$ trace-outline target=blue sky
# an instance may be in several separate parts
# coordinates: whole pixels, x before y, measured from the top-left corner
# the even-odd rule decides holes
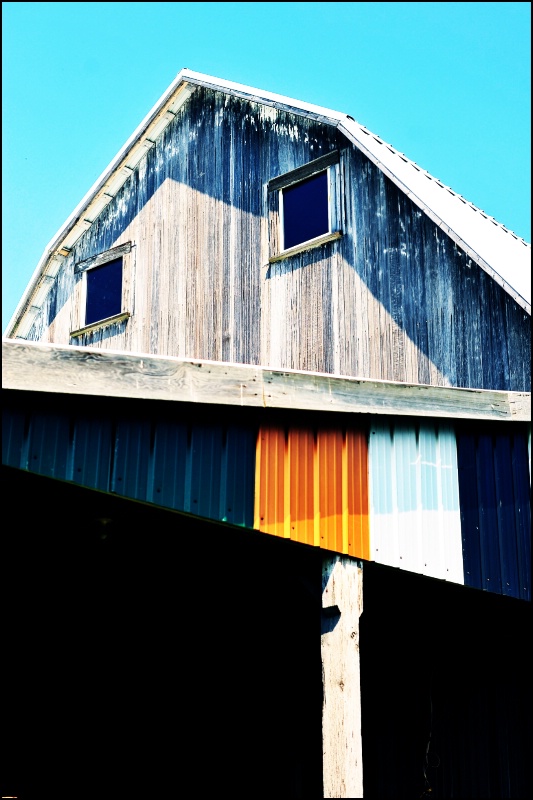
[[[530,243],[531,239],[531,6],[530,2],[301,3],[3,2],[2,11],[3,170],[2,237],[2,331],[6,327],[49,241],[178,73],[184,67],[345,112]]]

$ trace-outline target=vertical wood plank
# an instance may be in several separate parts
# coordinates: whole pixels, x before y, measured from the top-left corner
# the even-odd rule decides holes
[[[322,578],[322,624],[321,647],[323,682],[322,732],[323,742],[323,797],[328,798],[363,798],[363,781],[359,636],[359,619],[363,609],[362,583],[363,579],[362,568],[357,561],[343,556],[329,556],[323,559]]]

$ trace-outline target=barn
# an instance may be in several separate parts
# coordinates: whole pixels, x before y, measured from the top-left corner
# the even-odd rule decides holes
[[[531,622],[530,464],[530,246],[346,114],[183,69],[46,248],[3,338],[3,480],[9,523],[3,538],[3,595],[6,665],[3,695],[7,789],[23,799],[52,791],[114,797],[136,792],[225,789],[241,797],[521,797],[530,792],[531,692],[526,628]]]

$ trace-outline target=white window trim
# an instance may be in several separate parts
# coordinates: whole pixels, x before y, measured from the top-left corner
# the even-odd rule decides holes
[[[308,179],[307,178],[279,189],[280,248],[280,255],[288,253],[304,245],[312,246],[334,233],[338,233],[340,229],[338,222],[339,212],[337,198],[337,185],[338,181],[339,165],[337,164],[323,170],[319,170],[308,177],[314,177],[327,171],[328,181],[328,194],[327,198],[328,206],[328,231],[318,236],[300,243],[289,248],[285,248],[284,243],[285,228],[284,221],[284,192],[286,188],[291,188]]]
[[[124,311],[118,314],[108,317],[85,326],[77,330],[70,332],[70,337],[75,338],[92,331],[100,329],[106,326],[126,320],[131,316],[131,312]]]
[[[132,242],[128,242],[77,263],[74,267],[74,273],[82,273],[80,289],[77,300],[77,308],[74,309],[75,329],[70,332],[70,337],[75,338],[92,331],[126,320],[132,315],[130,298],[131,274],[132,270],[131,259]],[[122,282],[121,311],[117,314],[86,324],[85,323],[87,292],[87,272],[119,258],[122,258]]]
[[[342,176],[341,159],[338,150],[321,157],[310,163],[278,177],[269,182],[269,191],[276,191],[278,198],[278,229],[279,247],[269,258],[269,263],[280,261],[293,255],[341,238],[343,233]],[[283,190],[296,185],[323,172],[328,172],[328,216],[329,228],[328,232],[288,248],[284,246]]]

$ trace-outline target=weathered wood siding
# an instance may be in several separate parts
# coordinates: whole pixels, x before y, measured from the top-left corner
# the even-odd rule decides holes
[[[530,318],[489,276],[476,265],[372,163],[329,125],[198,87],[107,208],[80,239],[67,258],[29,339],[63,344],[74,344],[188,358],[218,360],[415,383],[523,391],[530,391]],[[268,181],[333,150],[340,150],[345,224],[343,238],[269,265]],[[133,248],[125,258],[125,294],[132,317],[72,339],[70,333],[80,327],[81,274],[74,274],[74,264],[130,240]]]

